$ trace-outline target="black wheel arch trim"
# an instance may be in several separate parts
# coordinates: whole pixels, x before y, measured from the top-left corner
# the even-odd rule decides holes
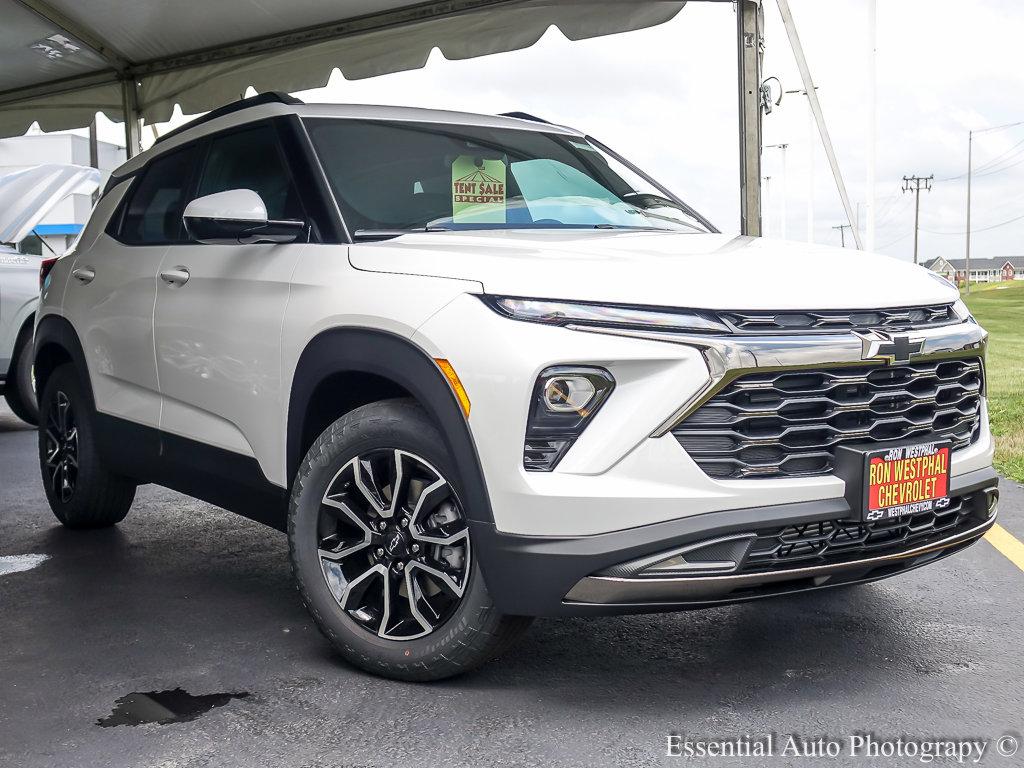
[[[41,365],[41,353],[48,348],[59,348],[71,361],[80,375],[80,379],[89,402],[90,409],[95,410],[95,403],[83,347],[76,331],[68,320],[58,315],[46,315],[39,320],[35,333],[33,358],[36,374],[37,391],[41,393],[52,370],[47,365]]]
[[[471,521],[493,523],[489,496],[475,444],[466,419],[449,384],[429,354],[407,338],[381,330],[353,328],[336,328],[323,331],[309,342],[301,354],[292,378],[289,401],[287,439],[287,477],[291,486],[301,460],[302,442],[309,404],[321,383],[338,374],[369,374],[389,380],[406,391],[421,405],[438,428],[456,465],[467,516]]]

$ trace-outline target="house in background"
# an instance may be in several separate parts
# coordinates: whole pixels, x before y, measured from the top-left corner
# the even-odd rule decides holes
[[[1010,257],[973,258],[970,261],[970,282],[993,282],[1015,280],[1024,280],[1024,256],[1012,256]],[[927,268],[953,282],[958,283],[966,281],[966,259],[947,259],[940,257],[924,263]]]
[[[0,175],[43,164],[57,163],[90,166],[89,137],[69,133],[28,135],[0,140]],[[35,236],[31,235],[17,245],[21,252],[39,255],[52,252],[56,255],[62,255],[84,226],[92,209],[91,195],[72,195],[59,202],[35,229]],[[101,190],[112,170],[125,162],[125,148],[106,142],[98,142],[98,166],[101,173]]]

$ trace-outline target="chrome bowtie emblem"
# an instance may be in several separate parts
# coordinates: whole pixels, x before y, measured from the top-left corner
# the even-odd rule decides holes
[[[922,352],[924,345],[924,338],[913,339],[908,335],[893,335],[875,331],[868,331],[863,333],[855,332],[856,336],[862,340],[862,360],[883,360],[890,364],[901,362],[909,362],[913,356]]]
[[[402,548],[403,538],[400,532],[396,532],[385,542],[385,547],[388,553],[393,555],[397,551]]]

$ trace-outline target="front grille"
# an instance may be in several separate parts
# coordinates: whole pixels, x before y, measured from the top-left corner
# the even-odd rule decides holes
[[[731,326],[734,331],[748,334],[771,333],[847,332],[857,330],[882,330],[892,332],[944,326],[962,322],[950,303],[925,306],[871,310],[774,311],[729,311],[720,313],[720,317]]]
[[[733,381],[673,429],[674,436],[705,473],[714,478],[788,477],[822,475],[832,471],[835,450],[838,445],[935,435],[952,441],[954,450],[965,447],[978,439],[983,368],[979,357],[953,360],[921,362],[891,367],[863,366],[748,374]]]
[[[866,523],[842,520],[825,521],[757,531],[757,536],[737,574],[825,565],[901,552],[964,532],[982,523],[984,518],[974,511],[971,497],[953,497],[946,508],[891,520]]]

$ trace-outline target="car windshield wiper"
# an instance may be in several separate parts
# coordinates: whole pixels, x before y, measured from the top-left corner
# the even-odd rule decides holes
[[[433,226],[422,227],[403,229],[361,229],[355,230],[352,234],[354,240],[359,241],[370,241],[392,239],[406,234],[430,232],[452,231],[446,227]]]

